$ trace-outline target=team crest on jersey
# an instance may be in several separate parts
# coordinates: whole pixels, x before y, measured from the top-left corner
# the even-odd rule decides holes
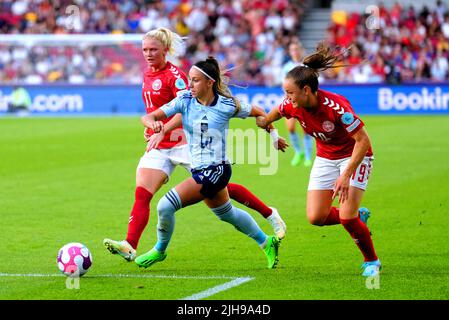
[[[330,121],[325,121],[322,123],[322,127],[325,132],[332,132],[335,128],[335,124]]]
[[[349,124],[353,123],[354,119],[354,115],[353,114],[349,112],[345,112],[342,116],[341,119],[342,123],[346,125],[351,125]]]
[[[162,81],[160,79],[156,79],[152,84],[152,89],[156,91],[160,90],[162,86]]]
[[[175,87],[178,89],[183,90],[181,89],[186,89],[186,85],[185,81],[181,78],[178,78],[175,82]]]

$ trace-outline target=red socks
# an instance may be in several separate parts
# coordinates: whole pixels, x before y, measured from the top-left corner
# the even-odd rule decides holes
[[[339,209],[335,207],[331,207],[331,208],[330,212],[323,225],[332,225],[339,224],[341,223],[339,215]]]
[[[146,226],[149,220],[149,216],[150,212],[149,205],[152,198],[153,194],[142,187],[137,187],[135,191],[135,200],[134,205],[130,214],[128,229],[126,240],[134,249],[136,249],[140,238],[142,233]]]
[[[272,213],[272,209],[267,206],[258,198],[247,189],[241,185],[232,183],[229,183],[227,186],[230,198],[248,207],[257,211],[265,218],[269,217]]]
[[[340,219],[341,223],[351,236],[359,248],[363,255],[365,261],[373,261],[378,259],[378,258],[375,252],[371,237],[369,230],[365,224],[358,217],[353,219]]]
[[[351,236],[359,248],[363,255],[365,261],[372,261],[377,260],[377,256],[375,252],[371,237],[369,230],[365,224],[361,221],[359,217],[351,219],[340,219],[339,214],[339,209],[335,207],[331,207],[330,212],[323,225],[329,225],[342,224],[343,226]]]

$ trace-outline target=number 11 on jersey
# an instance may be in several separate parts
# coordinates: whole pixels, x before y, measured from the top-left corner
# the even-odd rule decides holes
[[[146,91],[145,93],[144,91],[144,96],[145,100],[146,108],[150,110],[154,107],[153,106],[151,98],[151,93],[150,91]]]

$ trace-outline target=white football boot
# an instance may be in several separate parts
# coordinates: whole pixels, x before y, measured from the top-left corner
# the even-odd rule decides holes
[[[286,225],[285,223],[280,216],[276,208],[272,207],[269,208],[272,209],[272,214],[268,217],[266,218],[273,228],[276,235],[279,239],[283,239],[285,237],[286,233]]]
[[[136,257],[136,251],[126,240],[118,241],[113,240],[109,239],[105,239],[104,238],[103,243],[108,250],[113,254],[118,254],[128,261],[133,261]]]

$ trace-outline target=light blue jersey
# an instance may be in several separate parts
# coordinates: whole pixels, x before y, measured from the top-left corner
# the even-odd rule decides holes
[[[161,107],[162,111],[169,117],[177,113],[181,113],[183,128],[189,144],[189,148],[193,169],[199,169],[204,168],[210,165],[223,163],[228,161],[226,154],[226,150],[227,130],[229,126],[229,121],[232,117],[247,118],[251,111],[251,106],[240,101],[240,109],[236,114],[236,107],[233,99],[218,95],[210,106],[205,106],[201,104],[194,98],[189,90],[181,93],[169,103]]]

